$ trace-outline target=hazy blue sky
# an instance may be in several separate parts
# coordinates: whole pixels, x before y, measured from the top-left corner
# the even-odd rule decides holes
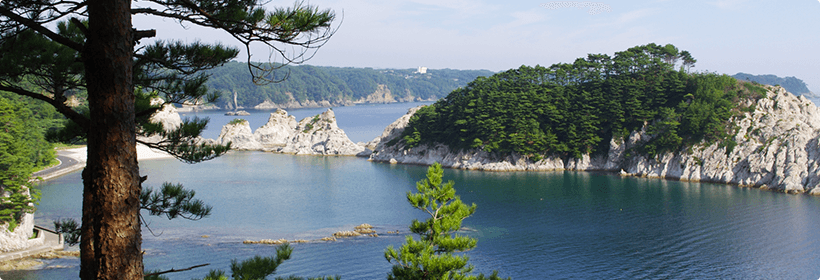
[[[547,8],[552,1],[511,1],[421,0],[398,1],[384,0],[312,0],[310,4],[335,10],[343,19],[337,33],[307,64],[325,66],[389,68],[412,68],[423,66],[430,68],[481,69],[500,71],[525,65],[549,65],[560,62],[570,62],[589,53],[612,54],[630,47],[650,43],[673,44],[682,50],[688,50],[698,61],[694,70],[734,74],[738,72],[795,76],[804,80],[815,93],[820,93],[820,0],[765,1],[761,0],[720,0],[590,1],[610,9],[592,15],[588,8]],[[138,17],[134,24],[139,28],[157,28],[159,38],[176,38],[187,40],[220,41],[230,45],[231,38],[223,34],[191,27],[184,31],[172,20],[147,21]],[[274,1],[269,5],[293,5],[292,1]],[[255,57],[266,58],[267,52],[255,51]]]

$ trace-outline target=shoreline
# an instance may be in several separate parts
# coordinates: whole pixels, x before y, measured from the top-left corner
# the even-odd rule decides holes
[[[42,181],[50,180],[76,171],[84,168],[87,160],[87,146],[84,147],[60,150],[57,151],[57,159],[60,163],[58,165],[34,172],[32,176],[42,178]],[[154,149],[148,147],[142,144],[136,143],[137,155],[138,161],[159,159],[174,158],[170,154]],[[59,157],[65,157],[66,161],[60,160]]]

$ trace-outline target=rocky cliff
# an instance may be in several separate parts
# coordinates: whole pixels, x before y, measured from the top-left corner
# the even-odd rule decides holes
[[[733,137],[737,145],[732,149],[716,143],[702,143],[681,151],[667,153],[651,158],[630,153],[630,149],[648,141],[652,136],[643,131],[632,132],[626,139],[611,139],[609,153],[595,157],[587,155],[577,159],[564,159],[557,157],[547,157],[535,162],[526,157],[516,154],[493,154],[478,150],[468,150],[454,151],[443,145],[423,145],[413,148],[406,148],[402,141],[393,141],[395,145],[386,145],[400,135],[416,108],[412,109],[404,116],[388,127],[378,142],[370,159],[379,162],[419,164],[429,165],[436,161],[449,168],[502,171],[543,170],[614,171],[626,175],[724,183],[772,189],[792,193],[808,193],[820,196],[820,109],[803,96],[798,97],[779,87],[767,87],[767,96],[757,101],[746,101],[747,105],[754,103],[754,111],[744,113],[730,120],[738,126],[738,133]]]
[[[232,148],[239,150],[259,150],[282,153],[314,155],[355,155],[365,150],[365,148],[354,143],[348,138],[344,131],[339,128],[336,122],[335,115],[331,109],[311,118],[306,118],[298,122],[284,110],[279,109],[270,115],[267,123],[252,133],[248,121],[237,122],[224,126],[217,141],[224,144],[232,141]]]
[[[43,244],[43,239],[31,238],[33,236],[34,222],[34,215],[30,213],[24,213],[19,224],[15,227],[13,231],[8,231],[10,225],[7,223],[0,225],[0,252],[8,252],[21,250]],[[10,194],[7,192],[3,192],[2,196],[8,197]]]
[[[177,128],[181,125],[182,121],[180,116],[176,108],[171,104],[165,104],[161,109],[156,112],[149,118],[152,123],[162,123],[164,130],[172,130]],[[152,105],[160,104],[164,102],[162,99],[156,98],[151,101]]]

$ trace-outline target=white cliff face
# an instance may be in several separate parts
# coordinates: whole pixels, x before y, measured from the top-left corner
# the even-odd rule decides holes
[[[382,143],[386,143],[400,136],[408,124],[410,119],[414,113],[424,106],[417,106],[409,109],[407,113],[386,127],[382,134],[365,144],[366,148],[373,150],[382,149],[378,145]]]
[[[271,148],[285,146],[290,138],[296,132],[297,122],[294,116],[289,116],[285,110],[279,109],[271,114],[267,123],[255,131],[253,135],[256,140],[265,148]]]
[[[177,128],[181,125],[182,121],[180,116],[175,107],[171,104],[165,104],[160,110],[156,112],[149,118],[152,123],[161,123],[166,131],[173,130]]]
[[[312,118],[306,118],[300,121],[297,126],[295,135],[289,139],[285,146],[277,150],[276,152],[298,154],[340,155],[354,155],[363,151],[364,147],[357,145],[349,139],[343,130],[339,129],[336,121],[334,112],[330,109],[323,113]]]
[[[354,143],[347,136],[337,125],[335,115],[331,109],[317,116],[304,119],[297,123],[294,116],[289,116],[285,110],[280,109],[270,115],[269,121],[255,132],[252,132],[248,123],[230,124],[224,126],[217,142],[224,144],[232,142],[232,148],[239,150],[256,150],[305,155],[355,155],[362,152],[365,148]]]
[[[27,213],[23,215],[22,220],[16,227],[13,232],[9,232],[8,229],[9,225],[7,224],[0,225],[0,252],[8,252],[21,250],[43,244],[43,239],[29,239],[33,236],[34,222],[34,218],[33,214]]]
[[[374,161],[397,163],[424,164],[440,163],[444,166],[453,168],[502,171],[536,170],[621,171],[627,175],[725,183],[772,189],[792,193],[808,192],[820,196],[820,109],[804,97],[797,97],[779,87],[770,87],[766,97],[754,103],[755,111],[741,115],[731,120],[740,127],[734,138],[737,145],[731,152],[717,143],[709,145],[703,143],[682,151],[671,152],[652,158],[641,156],[628,157],[627,149],[637,146],[650,139],[644,130],[633,132],[625,139],[611,139],[609,152],[605,155],[593,157],[585,154],[582,158],[565,160],[555,157],[548,157],[536,162],[516,154],[491,154],[478,150],[471,150],[455,152],[442,145],[429,146],[425,145],[407,149],[401,141],[389,147],[385,144],[399,135],[415,111],[409,112],[386,129],[370,159]]]
[[[181,117],[175,107],[171,104],[165,104],[162,108],[150,116],[149,121],[153,123],[159,123],[163,125],[163,128],[166,132],[174,130],[180,127],[182,123]],[[149,137],[138,136],[138,140],[151,143],[158,143],[164,139],[159,135],[154,135]],[[158,105],[165,102],[160,98],[155,98],[151,100],[151,105]]]
[[[237,150],[261,150],[262,146],[254,137],[248,121],[246,120],[240,120],[240,121],[228,124],[223,127],[217,141],[219,144],[224,145],[231,143],[231,148]]]
[[[20,223],[15,227],[13,231],[8,231],[10,225],[7,223],[0,225],[0,252],[7,252],[21,250],[43,244],[44,239],[40,238],[30,239],[33,235],[34,225],[34,215],[30,213],[23,213]],[[9,191],[2,191],[2,196],[6,197],[10,196]],[[30,194],[26,189],[25,194],[30,196]]]

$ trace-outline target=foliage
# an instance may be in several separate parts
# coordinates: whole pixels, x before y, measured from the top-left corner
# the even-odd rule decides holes
[[[385,257],[388,262],[394,263],[392,270],[388,275],[388,279],[484,279],[484,275],[474,276],[467,275],[473,270],[473,266],[468,264],[469,257],[463,254],[454,254],[458,252],[464,252],[475,248],[477,240],[469,237],[456,234],[461,228],[462,221],[473,214],[477,206],[473,204],[469,206],[463,203],[456,194],[453,181],[442,184],[443,171],[440,164],[435,163],[428,169],[427,178],[416,183],[417,193],[407,192],[407,199],[413,207],[428,214],[431,217],[423,222],[414,219],[410,227],[410,231],[419,235],[419,240],[415,240],[412,236],[406,236],[406,243],[397,250],[391,245],[385,250]],[[499,279],[496,271],[489,279]]]
[[[69,246],[73,246],[79,244],[81,232],[80,225],[76,220],[68,218],[63,218],[53,221],[55,231],[63,234],[65,243]]]
[[[275,273],[277,267],[290,258],[293,249],[286,243],[276,247],[276,256],[266,257],[256,256],[250,259],[239,262],[235,259],[231,261],[230,270],[231,268],[231,279],[227,275],[223,270],[212,270],[201,280],[226,280],[230,279],[237,280],[262,280]],[[342,279],[338,276],[334,277],[329,277],[307,278],[309,280],[334,280]],[[300,280],[304,280],[305,278],[292,276],[284,278],[278,277],[275,279]]]
[[[626,137],[630,132],[639,130],[645,126],[653,138],[640,150],[651,156],[702,141],[722,141],[732,134],[727,120],[743,108],[737,108],[737,100],[744,98],[759,98],[755,93],[740,86],[736,80],[728,76],[709,73],[691,73],[687,71],[697,61],[685,51],[679,51],[675,46],[650,44],[618,52],[612,57],[602,54],[591,54],[584,58],[578,58],[572,64],[560,63],[547,67],[537,66],[533,67],[523,66],[485,78],[480,77],[435,103],[417,111],[402,134],[405,144],[412,147],[427,143],[442,143],[456,149],[477,148],[488,152],[517,153],[528,156],[536,162],[543,154],[578,158],[585,154],[608,152],[610,139]],[[683,62],[679,70],[675,70],[677,61]]]
[[[237,118],[232,120],[228,123],[232,125],[233,125],[246,123],[247,121],[243,119],[239,118]]]
[[[291,97],[300,102],[311,101],[353,101],[365,98],[376,91],[379,85],[385,85],[395,98],[417,97],[425,100],[441,98],[454,89],[465,86],[469,82],[480,76],[488,76],[494,73],[487,70],[473,70],[431,69],[425,74],[416,73],[414,69],[387,69],[326,67],[305,65],[283,67],[281,77],[286,79],[279,83],[260,86],[252,83],[245,63],[230,62],[207,72],[212,76],[207,85],[223,92],[216,105],[228,108],[233,107],[233,91],[238,92],[237,99],[239,106],[251,107],[269,100],[280,105],[289,102]]]
[[[150,0],[151,4],[132,6],[132,1],[35,1],[7,0],[0,2],[0,75],[0,90],[45,101],[77,126],[74,134],[88,137],[88,160],[84,171],[83,222],[81,229],[81,259],[80,278],[85,279],[135,279],[143,277],[139,215],[141,184],[145,177],[140,175],[135,151],[137,142],[165,151],[182,160],[191,163],[212,159],[226,152],[229,146],[203,144],[196,139],[208,120],[187,120],[177,129],[166,129],[147,120],[164,104],[153,103],[153,97],[160,96],[168,103],[213,101],[217,95],[205,86],[208,76],[201,72],[223,64],[237,56],[238,50],[217,44],[187,43],[160,40],[141,46],[140,40],[156,36],[156,30],[140,30],[131,25],[131,17],[136,15],[160,18],[171,18],[185,25],[191,24],[225,31],[250,50],[252,45],[269,46],[271,59],[282,59],[280,64],[252,62],[250,53],[246,64],[255,83],[277,81],[270,73],[283,65],[303,63],[336,32],[331,26],[336,13],[298,2],[292,7],[265,10],[263,1],[228,1],[192,0],[176,1]],[[68,106],[68,97],[78,92],[88,92],[88,111]],[[137,136],[159,136],[160,142],[151,142]],[[178,194],[185,205],[185,191]],[[159,211],[170,216],[174,213]]]
[[[191,190],[186,190],[179,184],[164,183],[161,190],[157,192],[150,188],[143,188],[140,197],[140,204],[142,209],[147,210],[150,215],[159,216],[164,214],[169,220],[179,217],[191,220],[198,220],[209,215],[213,207],[205,204],[200,199],[194,199],[195,191]]]
[[[9,223],[8,231],[12,231],[21,220],[24,213],[33,213],[36,208],[34,204],[39,200],[39,191],[35,189],[30,181],[31,175],[37,168],[49,165],[54,158],[54,152],[50,144],[45,141],[41,130],[35,125],[37,121],[28,107],[0,96],[0,192],[7,192],[9,196],[0,196],[0,223]]]

